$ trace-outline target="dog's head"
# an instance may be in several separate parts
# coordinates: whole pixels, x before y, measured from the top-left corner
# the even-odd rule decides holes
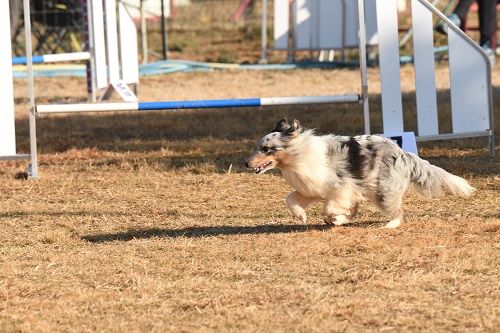
[[[245,166],[250,169],[253,169],[255,173],[259,174],[280,166],[286,158],[286,149],[290,142],[300,134],[302,130],[299,121],[295,119],[290,123],[285,119],[283,119],[277,122],[275,127],[271,132],[260,139],[254,152],[245,162]]]

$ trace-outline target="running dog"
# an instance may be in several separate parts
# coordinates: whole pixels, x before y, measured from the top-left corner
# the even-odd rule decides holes
[[[259,175],[274,168],[280,169],[284,178],[295,190],[287,196],[286,203],[292,214],[303,222],[307,222],[306,207],[317,201],[324,201],[325,223],[339,225],[346,223],[356,215],[359,203],[366,199],[372,202],[383,212],[389,215],[391,219],[386,225],[387,228],[397,228],[403,221],[402,198],[411,183],[418,192],[427,197],[434,198],[442,195],[444,189],[455,195],[468,196],[474,192],[474,188],[469,185],[467,181],[425,161],[414,154],[405,152],[396,144],[390,140],[376,135],[363,135],[351,137],[332,135],[315,135],[314,130],[302,128],[296,119],[289,123],[285,118],[278,122],[273,130],[259,141],[255,151],[246,161],[245,165]]]

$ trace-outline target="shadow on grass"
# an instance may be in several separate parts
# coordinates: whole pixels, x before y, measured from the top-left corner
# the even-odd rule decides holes
[[[344,224],[340,227],[345,228],[365,228],[369,229],[370,228],[374,229],[379,228],[383,228],[389,220],[386,221],[383,219],[379,220],[369,220],[356,222],[358,221],[354,220],[350,223]]]
[[[81,210],[83,211],[15,211],[0,213],[0,218],[19,218],[35,216],[55,217],[82,216],[92,217],[115,216],[127,216],[131,215],[127,212],[110,212],[106,211],[100,212],[91,212]]]
[[[272,225],[246,226],[226,226],[204,227],[193,227],[178,229],[162,229],[154,228],[150,229],[132,230],[124,232],[113,233],[82,236],[81,239],[94,243],[102,243],[116,241],[129,241],[134,239],[161,238],[194,238],[218,236],[245,235],[268,234],[281,234],[314,231],[321,231],[331,229],[333,226],[323,225],[310,225],[274,224]]]

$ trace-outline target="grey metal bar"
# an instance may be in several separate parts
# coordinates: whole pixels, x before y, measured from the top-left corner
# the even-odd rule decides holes
[[[298,48],[292,48],[294,47],[288,48],[279,48],[271,47],[266,49],[268,50],[266,51],[318,51],[325,50],[325,48],[318,47]],[[342,50],[342,48],[329,48],[329,50]],[[353,49],[357,48],[357,46],[353,46],[351,47],[345,47],[346,49],[348,48]]]
[[[294,10],[296,2],[296,0],[291,0],[289,3],[289,27],[288,46],[287,51],[288,49],[287,62],[295,62],[295,58],[296,50],[298,50],[296,47],[296,34],[295,27],[296,23],[295,19]]]
[[[441,140],[460,139],[478,137],[486,137],[486,136],[490,137],[492,131],[482,131],[480,132],[475,132],[455,133],[451,133],[435,135],[427,136],[418,136],[416,137],[416,141],[420,142]]]
[[[268,9],[268,0],[262,0],[262,16],[261,21],[262,19],[261,26],[261,56],[258,63],[265,64],[268,62],[267,57],[267,50],[268,38],[267,31]]]
[[[161,3],[161,25],[162,45],[162,50],[163,60],[167,60],[168,58],[168,34],[167,23],[167,19],[165,15],[164,1],[162,0]]]
[[[38,178],[37,146],[36,135],[36,119],[35,96],[33,69],[31,27],[30,8],[30,0],[24,0],[24,18],[25,36],[26,54],[27,60],[28,82],[29,106],[29,119],[30,141],[30,157],[31,161],[28,172],[29,177],[34,179]]]
[[[90,75],[91,93],[90,98],[91,102],[97,102],[97,77],[96,68],[94,34],[93,0],[87,0],[87,25],[88,31],[87,30],[88,41],[87,39],[88,47],[88,51],[92,54],[91,58],[89,62],[90,70]]]
[[[147,35],[147,28],[146,19],[145,15],[144,4],[143,5],[144,0],[140,0],[140,21],[141,35],[142,57],[142,64],[146,64],[148,61],[148,54]]]
[[[364,4],[364,0],[358,0],[358,28],[359,50],[359,57],[361,77],[361,102],[363,106],[364,124],[365,134],[370,134],[371,130],[369,109],[368,92],[367,66],[366,43],[366,30],[365,19]]]
[[[18,154],[14,155],[10,155],[0,156],[0,160],[6,161],[7,160],[28,160],[32,157],[31,156],[30,154]]]
[[[341,61],[344,61],[345,59],[346,38],[346,8],[347,8],[345,0],[343,0],[341,1],[342,11],[342,42],[341,57]]]

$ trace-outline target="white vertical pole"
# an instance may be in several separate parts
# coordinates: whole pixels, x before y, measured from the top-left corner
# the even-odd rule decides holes
[[[383,124],[384,133],[404,132],[402,106],[399,51],[398,36],[397,0],[383,0],[376,3],[377,22],[379,42],[380,74],[381,84]]]
[[[142,56],[142,64],[147,64],[148,60],[148,54],[147,33],[147,28],[145,12],[144,5],[144,0],[140,0],[140,18],[141,34]],[[121,34],[120,37],[121,39]]]
[[[30,139],[30,153],[31,161],[30,168],[28,173],[31,178],[38,178],[37,150],[36,133],[36,121],[35,98],[35,92],[33,72],[32,49],[30,6],[30,0],[24,0],[23,7],[24,5],[24,20],[25,34],[26,56],[27,60],[28,82],[29,106],[29,117]]]
[[[120,78],[119,58],[118,51],[118,44],[117,21],[117,9],[115,0],[105,0],[106,31],[108,63],[109,77],[109,82],[117,82]]]
[[[267,43],[268,36],[267,31],[268,9],[268,0],[262,0],[262,6],[261,27],[261,56],[259,60],[259,63],[264,64],[268,63],[267,62]]]
[[[0,108],[0,156],[12,156],[16,154],[15,129],[14,101],[13,92],[12,58],[11,41],[9,0],[0,1],[0,45],[2,45],[2,50],[0,53],[0,100],[2,104]]]
[[[92,11],[92,36],[90,36],[93,44],[93,48],[92,53],[95,65],[96,86],[99,89],[108,87],[106,58],[106,45],[105,38],[104,19],[103,15],[104,15],[102,0],[90,0],[92,5],[91,7]]]
[[[347,23],[346,25],[347,17],[346,13],[347,11],[347,6],[345,0],[342,0],[340,3],[342,8],[341,11],[342,15],[341,42],[341,61],[345,61],[346,41],[346,37]],[[363,28],[365,37],[365,42],[363,46],[366,56],[366,23],[367,22],[363,22]],[[360,29],[361,25],[360,25],[359,21],[361,18],[359,15],[359,3],[358,1],[358,39],[360,39]],[[364,21],[364,2],[363,4],[363,21]],[[368,133],[365,134],[369,134],[369,127],[368,129]],[[365,59],[365,66],[366,64],[366,57]],[[366,130],[366,125],[365,127],[365,132]]]
[[[366,25],[365,21],[364,0],[358,0],[358,28],[359,50],[359,55],[361,78],[361,88],[362,92],[361,97],[361,102],[363,106],[364,122],[364,126],[365,134],[371,134],[370,117],[369,111],[368,92],[367,65],[366,42]],[[345,31],[342,33],[345,34]]]
[[[83,16],[84,20],[84,29],[86,29],[84,32],[84,40],[86,44],[86,51],[90,53],[90,59],[86,66],[87,80],[88,99],[92,102],[97,102],[97,80],[96,65],[94,39],[93,19],[92,0],[82,0],[82,6],[86,11]]]
[[[290,11],[290,6],[288,0],[274,0],[274,45],[276,49],[287,49],[289,45],[288,46],[290,31],[290,16],[293,15]]]
[[[126,9],[123,3],[119,3],[119,34],[120,46],[121,72],[123,81],[128,84],[139,84],[138,52],[138,47],[137,32],[135,24]]]
[[[418,135],[422,136],[439,134],[438,125],[437,100],[435,77],[433,29],[432,13],[423,6],[419,1],[412,0],[412,20],[415,72],[416,101],[417,107]]]
[[[311,32],[314,28],[312,25],[312,4],[306,0],[296,0],[292,3],[294,4],[293,14],[295,18],[294,27],[294,33],[295,49],[310,49],[312,46],[312,39]]]

